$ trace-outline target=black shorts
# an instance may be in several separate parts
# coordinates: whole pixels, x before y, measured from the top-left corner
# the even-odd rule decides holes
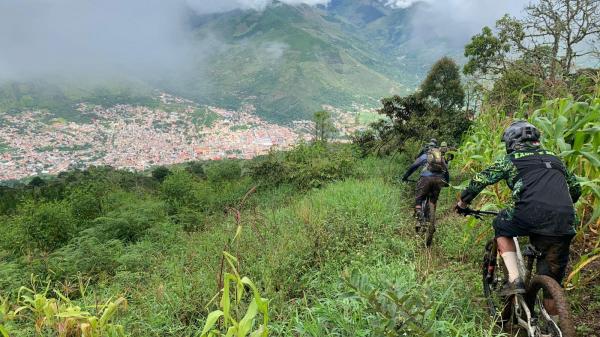
[[[564,278],[569,259],[569,250],[571,241],[574,235],[549,236],[532,233],[524,226],[519,224],[511,219],[509,211],[503,209],[493,222],[495,233],[495,237],[519,237],[526,236],[530,238],[530,242],[542,255],[537,261],[536,268],[537,274],[552,277],[560,284]]]
[[[570,245],[573,235],[556,237],[536,235],[532,235],[530,238],[530,243],[543,255],[537,260],[536,269],[537,274],[551,277],[561,284],[564,277],[569,260]]]
[[[429,196],[431,202],[436,203],[438,199],[441,189],[446,186],[446,182],[441,177],[435,176],[422,176],[419,180],[416,185],[416,206],[420,205],[425,198]]]

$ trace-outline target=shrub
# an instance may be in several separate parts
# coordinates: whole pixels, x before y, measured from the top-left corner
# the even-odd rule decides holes
[[[204,215],[196,210],[191,209],[187,207],[181,207],[178,211],[173,217],[174,222],[182,226],[183,230],[187,232],[195,232],[203,230],[205,227]]]
[[[51,251],[64,245],[72,238],[76,231],[76,226],[71,214],[71,210],[67,202],[53,202],[37,203],[29,202],[24,206],[23,224],[26,234],[31,240],[34,247],[42,250]]]
[[[236,180],[240,178],[242,173],[241,167],[239,161],[235,160],[224,160],[213,162],[205,166],[204,170],[206,174],[208,180],[212,182],[220,182],[227,181]]]
[[[87,184],[73,189],[69,197],[71,206],[72,214],[76,219],[82,222],[86,222],[94,219],[102,215],[102,188],[94,184]]]
[[[118,258],[124,253],[124,244],[119,240],[114,240],[102,241],[95,237],[86,236],[77,239],[51,254],[48,263],[50,269],[55,279],[63,280],[65,279],[76,280],[79,273],[96,280],[105,276],[114,274],[119,264]]]
[[[204,165],[202,162],[198,161],[194,161],[187,163],[186,168],[185,168],[187,172],[199,178],[206,178],[206,174],[204,169]]]
[[[174,213],[178,208],[199,203],[198,201],[194,187],[196,184],[195,178],[187,172],[180,170],[175,171],[166,178],[161,185],[160,189],[163,197],[168,204],[170,213]]]
[[[163,182],[171,173],[171,172],[167,167],[163,166],[158,166],[152,170],[151,174],[153,178],[160,182]]]
[[[114,210],[103,217],[97,218],[94,222],[94,226],[82,234],[93,235],[104,241],[114,239],[118,239],[124,242],[133,242],[137,241],[146,234],[147,229],[162,222],[167,218],[164,212],[164,204],[156,201],[146,201],[145,200],[136,202],[130,201],[126,201],[121,207]]]
[[[353,174],[355,159],[349,146],[330,146],[321,143],[311,144],[300,144],[290,151],[281,153],[272,153],[267,156],[257,160],[250,169],[251,175],[254,179],[259,181],[264,184],[274,186],[284,183],[291,184],[298,188],[303,189],[319,187],[323,186],[325,183],[346,178]]]

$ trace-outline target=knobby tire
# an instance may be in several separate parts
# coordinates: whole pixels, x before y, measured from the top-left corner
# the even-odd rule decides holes
[[[426,220],[427,220],[427,224],[426,243],[425,241],[426,247],[430,247],[433,241],[433,237],[435,232],[436,205],[432,202],[428,201],[428,210]]]
[[[528,291],[526,295],[526,299],[528,306],[537,312],[540,311],[539,304],[536,300],[540,291],[546,292],[554,299],[556,307],[558,311],[559,321],[559,326],[562,333],[563,337],[576,337],[576,332],[570,312],[569,305],[564,292],[560,285],[553,278],[543,275],[535,275],[530,282]]]

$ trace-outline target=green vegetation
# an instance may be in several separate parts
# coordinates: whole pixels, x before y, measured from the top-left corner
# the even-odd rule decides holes
[[[117,104],[127,104],[154,107],[158,104],[151,91],[138,83],[134,84],[130,82],[120,83],[116,81],[110,84],[90,86],[84,83],[73,84],[69,82],[62,83],[40,82],[31,81],[29,82],[14,82],[0,85],[0,112],[17,113],[27,110],[38,110],[47,111],[51,114],[47,118],[48,122],[56,118],[62,118],[69,121],[81,122],[89,120],[89,116],[76,110],[76,105],[83,102],[111,107]]]
[[[382,99],[382,107],[378,112],[388,118],[373,123],[371,129],[355,135],[354,139],[364,154],[372,152],[383,154],[390,154],[400,150],[409,151],[418,151],[417,143],[427,140],[433,137],[445,140],[451,144],[459,144],[463,133],[468,129],[470,123],[467,113],[463,109],[465,98],[465,93],[461,80],[460,71],[456,63],[451,59],[444,57],[434,64],[422,84],[419,92],[403,97],[397,95]]]
[[[211,127],[220,117],[219,115],[211,111],[207,108],[198,108],[194,110],[192,120],[195,125],[199,127],[204,127],[202,126]]]
[[[394,305],[411,305],[411,312],[423,314],[418,326],[398,324],[403,333],[426,327],[441,336],[450,331],[473,336],[492,335],[482,330],[483,310],[459,294],[478,286],[475,266],[452,263],[434,269],[433,261],[411,237],[407,210],[410,193],[405,187],[393,185],[401,159],[357,159],[349,146],[302,145],[295,150],[248,162],[223,161],[202,165],[206,179],[175,168],[165,175],[152,177],[104,168],[70,172],[38,184],[7,190],[2,199],[2,230],[7,240],[2,240],[1,285],[8,313],[14,312],[20,300],[18,288],[31,283],[31,274],[35,275],[36,295],[83,309],[114,296],[125,297],[130,304],[128,310],[116,313],[111,322],[122,326],[128,336],[184,336],[202,332],[209,312],[218,309],[225,313],[222,296],[213,298],[223,281],[231,280],[231,308],[241,305],[230,318],[241,323],[246,307],[242,304],[257,298],[253,290],[248,297],[234,297],[245,275],[252,279],[260,296],[269,299],[268,326],[273,335],[372,334],[381,315],[362,294],[368,289],[345,275],[364,275],[372,285],[406,293],[408,302]],[[36,331],[28,319],[30,313],[18,312],[0,322],[11,336],[31,336]],[[268,167],[284,167],[275,178],[276,184],[266,176]],[[458,282],[449,277],[458,270],[468,273],[464,281]],[[64,295],[68,300],[56,297],[56,292],[40,290],[39,281]],[[462,260],[464,248],[454,247],[456,260]],[[57,334],[54,324],[44,325],[49,335]],[[7,195],[23,201],[9,204]],[[432,301],[438,302],[434,315],[430,310]],[[353,286],[360,292],[349,294]],[[260,329],[257,321],[251,329]]]
[[[321,142],[326,142],[330,139],[335,135],[336,129],[332,117],[331,112],[322,110],[314,113],[313,116],[313,121],[315,125],[314,130],[314,140]]]
[[[451,59],[443,58],[432,68],[417,94],[382,99],[381,114],[388,118],[373,124],[372,129],[354,137],[354,144],[303,143],[286,152],[276,152],[248,161],[194,162],[174,167],[158,167],[147,173],[134,173],[100,166],[47,178],[35,177],[27,184],[0,188],[0,332],[4,336],[221,336],[231,334],[242,336],[502,336],[486,313],[482,299],[480,262],[484,243],[493,233],[488,223],[452,215],[457,191],[445,188],[438,207],[438,230],[431,250],[414,235],[412,186],[398,182],[398,176],[429,137],[461,144],[451,165],[454,186],[459,189],[470,175],[504,154],[499,134],[515,118],[526,118],[543,130],[543,146],[556,152],[579,177],[585,192],[577,206],[580,221],[566,290],[582,337],[598,330],[598,313],[599,203],[600,89],[596,79],[582,74],[581,80],[570,82],[571,73],[532,74],[524,78],[511,67],[497,73],[492,87],[476,86],[483,100],[473,108],[460,77],[459,68]],[[330,62],[323,79],[359,59],[359,51],[336,54],[314,26],[306,26],[310,10],[279,5],[261,13],[235,12],[239,17],[234,26],[218,15],[212,25],[220,25],[230,39],[258,39],[283,29],[291,37],[283,51],[301,58],[302,66],[284,68],[286,84],[316,77],[324,58]],[[219,71],[238,77],[235,101],[246,94],[253,75],[263,74],[265,80],[279,75],[236,63]],[[476,208],[501,208],[510,195],[507,189],[498,185],[485,191]],[[349,80],[364,86],[379,75],[364,67],[364,81],[342,75],[334,88],[344,87]],[[472,41],[493,44],[492,51],[505,50],[490,30]],[[312,103],[302,98],[276,118],[288,118]],[[344,103],[346,92],[324,90],[318,93]],[[467,46],[467,57],[481,58],[484,48]],[[556,56],[539,61],[543,69],[551,69]],[[274,91],[277,103],[289,103],[289,96]],[[537,90],[537,83],[547,83],[551,79],[560,85]],[[375,10],[359,20],[381,17]],[[326,22],[339,22],[341,18],[333,14]],[[477,72],[490,63],[478,63]],[[233,48],[231,56],[243,54]],[[344,4],[334,4],[343,13]],[[272,93],[266,85],[263,94]]]
[[[487,318],[480,298],[479,254],[484,238],[490,235],[488,225],[469,222],[455,216],[444,216],[455,198],[453,190],[445,189],[440,205],[441,222],[433,249],[427,251],[413,235],[410,214],[412,188],[395,181],[406,161],[404,156],[360,159],[354,146],[304,144],[289,152],[277,153],[250,161],[193,163],[181,168],[156,168],[151,176],[102,168],[70,172],[52,179],[2,192],[2,230],[6,238],[1,244],[0,280],[5,303],[0,323],[10,336],[34,336],[36,330],[29,317],[59,317],[49,312],[15,311],[23,300],[19,287],[33,283],[35,295],[41,300],[60,303],[57,310],[70,312],[42,326],[48,336],[58,335],[57,327],[71,316],[72,329],[83,329],[104,311],[95,305],[117,295],[129,301],[127,310],[114,311],[105,329],[121,329],[129,336],[189,336],[206,333],[216,336],[235,326],[239,332],[276,335],[344,335],[496,336],[492,323]],[[79,314],[76,308],[98,308],[88,314]]]
[[[5,143],[0,141],[0,154],[3,153],[8,152],[12,149],[8,146],[9,145]]]

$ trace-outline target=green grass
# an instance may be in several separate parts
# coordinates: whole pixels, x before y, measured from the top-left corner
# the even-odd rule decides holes
[[[208,108],[198,108],[194,110],[192,120],[195,125],[201,127],[203,126],[210,127],[221,117],[219,115],[213,112],[208,110]]]
[[[0,143],[0,153],[5,153],[11,151],[10,145],[9,147],[8,144],[1,142]]]
[[[299,189],[289,185],[262,187],[248,197],[237,222],[232,212],[223,213],[221,205],[227,196],[233,206],[257,182],[244,178],[232,182],[224,181],[189,180],[184,173],[176,173],[160,185],[145,178],[134,182],[124,181],[132,187],[129,191],[113,190],[100,197],[106,211],[86,231],[86,235],[100,238],[98,242],[81,237],[69,243],[69,247],[38,261],[32,251],[29,266],[20,259],[10,260],[10,253],[5,251],[0,262],[0,285],[5,289],[27,282],[31,271],[41,271],[48,262],[55,275],[68,274],[92,260],[94,268],[110,267],[96,273],[84,299],[76,299],[74,303],[85,306],[123,295],[129,301],[129,309],[117,315],[116,323],[123,325],[130,336],[192,336],[202,327],[207,313],[217,308],[218,301],[210,301],[218,291],[217,279],[221,271],[221,254],[224,249],[239,259],[239,273],[253,280],[264,297],[269,299],[271,336],[379,336],[385,320],[367,299],[352,290],[352,276],[358,275],[379,292],[394,292],[403,295],[406,307],[392,307],[409,310],[433,336],[497,336],[485,313],[480,284],[479,262],[485,239],[491,234],[487,223],[467,223],[464,218],[452,215],[450,210],[456,191],[445,189],[440,200],[439,225],[433,248],[426,250],[421,239],[414,236],[412,215],[412,184],[397,184],[397,176],[404,166],[403,157],[384,159],[368,158],[356,161],[353,177],[330,183],[319,189]],[[17,221],[32,221],[37,219],[23,211],[18,217],[5,217],[3,230],[7,239],[19,237]],[[103,191],[91,184],[74,196],[80,214],[97,200],[89,194]],[[33,336],[27,322],[18,322],[10,328],[13,336]],[[179,223],[184,209],[187,221],[193,218],[200,222],[193,231],[184,231]],[[103,230],[102,224],[123,232],[121,241],[101,239],[115,232]],[[411,335],[412,327],[400,326],[394,336]],[[114,177],[109,179],[110,187],[124,183]],[[239,224],[242,230],[234,244],[230,244],[238,229]],[[181,209],[174,215],[168,215],[172,206]],[[396,318],[400,321],[407,319],[399,310]],[[57,284],[68,289],[70,283],[62,282]],[[116,219],[124,219],[128,224],[122,226]],[[195,212],[196,205],[202,205],[203,211]],[[53,218],[41,217],[42,222]]]
[[[382,115],[374,112],[364,111],[360,111],[357,117],[359,126],[360,125],[368,125],[372,123],[376,122],[384,118]]]

